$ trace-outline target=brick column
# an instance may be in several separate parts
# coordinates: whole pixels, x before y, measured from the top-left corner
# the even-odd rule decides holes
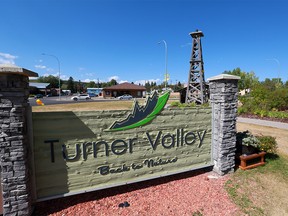
[[[219,174],[222,175],[229,173],[234,172],[235,163],[236,141],[236,123],[237,111],[238,81],[241,77],[224,74],[222,74],[208,79],[209,83],[210,95],[210,100],[212,107],[212,147],[214,166],[213,170]]]
[[[31,158],[29,158],[30,153],[29,146],[29,131],[30,129],[28,123],[28,113],[31,109],[28,102],[29,90],[29,81],[28,76],[37,76],[37,74],[28,70],[14,66],[0,65],[0,149],[1,177],[3,201],[3,215],[31,215],[32,211],[32,204],[33,194],[30,185],[32,177],[30,177],[29,165]]]

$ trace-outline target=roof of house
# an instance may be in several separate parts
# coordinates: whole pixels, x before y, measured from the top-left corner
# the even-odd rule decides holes
[[[39,89],[44,89],[49,85],[51,84],[49,83],[43,83],[29,82],[29,86],[38,88]]]
[[[38,73],[32,71],[24,68],[21,68],[13,64],[0,64],[0,73],[6,73],[19,74],[30,77],[38,77]]]
[[[137,85],[126,82],[124,83],[123,83],[116,85],[104,88],[102,89],[105,90],[141,90],[145,91],[147,89],[143,86]]]

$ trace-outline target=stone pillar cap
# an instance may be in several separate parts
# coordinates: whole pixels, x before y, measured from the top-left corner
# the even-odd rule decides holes
[[[242,79],[238,76],[227,74],[221,74],[207,79],[209,82],[217,80],[226,80],[224,79],[229,80],[238,80]]]
[[[24,68],[22,68],[12,64],[0,64],[0,75],[5,73],[6,74],[18,74],[31,77],[38,77],[38,73],[34,72]]]

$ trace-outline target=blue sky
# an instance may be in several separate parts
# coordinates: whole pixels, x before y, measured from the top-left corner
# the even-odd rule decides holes
[[[205,74],[205,79],[215,76],[226,70],[232,70],[238,67],[247,72],[254,71],[261,81],[266,78],[281,77],[283,81],[288,80],[288,11],[288,1],[282,0],[204,0],[200,1],[192,0],[138,0],[105,0],[1,0],[0,64],[9,63],[37,72],[39,76],[50,75],[58,76],[58,64],[55,57],[40,55],[44,53],[56,56],[60,62],[61,79],[67,79],[71,76],[74,80],[106,82],[113,78],[120,82],[126,81],[135,83],[149,81],[163,82],[165,72],[165,48],[164,43],[158,44],[159,41],[166,40],[168,49],[168,72],[170,76],[169,83],[187,82],[192,39],[189,34],[197,29],[203,32],[202,44]]]

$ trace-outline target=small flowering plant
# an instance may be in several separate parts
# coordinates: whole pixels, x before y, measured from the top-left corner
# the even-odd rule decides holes
[[[259,149],[262,151],[264,151],[268,153],[276,154],[278,146],[277,145],[276,138],[271,136],[257,136],[257,140],[258,139],[260,143],[259,145]]]
[[[236,153],[240,154],[241,155],[250,155],[259,152],[259,147],[260,141],[248,131],[243,131],[245,132],[238,132],[236,135]]]
[[[247,130],[247,131],[242,132],[238,132],[236,136],[237,142],[242,145],[249,146],[253,146],[255,148],[259,148],[260,142],[258,138],[254,136]]]
[[[262,135],[260,136],[256,136],[252,135],[248,130],[243,132],[238,132],[236,135],[236,143],[237,151],[243,153],[241,154],[246,154],[246,153],[242,151],[246,151],[249,147],[249,154],[261,151],[264,151],[268,153],[276,154],[277,150],[277,145],[276,138],[271,136],[266,136]]]

